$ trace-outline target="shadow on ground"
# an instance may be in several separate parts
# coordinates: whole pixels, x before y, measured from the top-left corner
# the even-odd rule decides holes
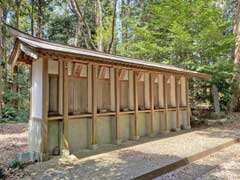
[[[153,138],[144,137],[139,141],[125,143],[119,146],[113,145],[102,151],[101,147],[95,151],[87,152],[69,156],[70,157],[56,157],[47,162],[34,164],[26,168],[31,175],[31,179],[40,179],[45,180],[56,179],[128,179],[132,179],[139,176],[160,168],[182,159],[182,157],[170,154],[159,154],[151,153],[151,149],[148,153],[125,147],[129,147],[155,141],[166,138],[188,133],[195,131],[194,133],[201,136],[206,136],[214,138],[231,138],[236,136],[232,129],[224,128],[218,127],[213,127],[210,129],[206,129],[206,127],[179,132],[174,132],[167,135],[163,135]],[[214,169],[216,170],[217,164],[202,164],[192,163],[188,171],[179,175],[171,174],[162,178],[169,179],[184,180],[200,178],[201,175]],[[233,173],[237,173],[239,168],[232,169]],[[220,159],[226,161],[226,157],[225,156]],[[118,149],[122,149],[116,153],[114,150]],[[88,156],[97,154],[99,155],[88,157]],[[212,174],[212,178],[216,175]]]
[[[98,159],[94,159],[80,160],[74,157],[66,159],[62,158],[55,159],[50,161],[52,162],[38,163],[37,167],[28,168],[33,172],[31,176],[33,180],[34,179],[49,180],[56,179],[105,179],[122,179],[126,180],[128,179],[132,179],[146,173],[164,166],[181,159],[180,157],[168,155],[163,155],[144,153],[137,151],[128,150],[124,150],[118,154],[118,157],[111,160],[111,157],[101,157]],[[215,168],[208,165],[198,165],[196,164],[194,168],[197,172],[209,170]],[[190,179],[191,175],[187,174],[184,177],[184,179]],[[144,163],[140,162],[144,160]],[[173,177],[171,175],[171,180]]]

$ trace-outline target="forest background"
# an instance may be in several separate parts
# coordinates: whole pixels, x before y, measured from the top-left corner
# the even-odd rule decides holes
[[[195,103],[202,105],[210,111],[240,111],[240,51],[238,45],[240,41],[240,0],[0,0],[0,20],[22,31],[37,37],[53,42],[72,45],[84,48],[156,62],[175,65],[179,67],[210,74],[212,78],[207,82],[192,80],[190,87],[191,97],[195,98],[191,101],[193,108]],[[28,66],[19,66],[12,69],[7,62],[15,41],[9,34],[6,27],[1,22],[0,27],[0,122],[13,121],[28,121],[29,115],[29,84],[30,70]]]

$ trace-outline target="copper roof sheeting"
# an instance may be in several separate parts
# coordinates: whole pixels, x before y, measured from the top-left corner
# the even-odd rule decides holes
[[[10,32],[16,39],[15,47],[9,60],[9,61],[12,65],[15,54],[17,54],[13,52],[16,51],[15,49],[18,43],[23,44],[29,47],[30,49],[35,50],[41,50],[53,52],[58,53],[63,53],[74,56],[82,57],[86,57],[89,59],[93,58],[98,60],[102,63],[106,63],[111,64],[128,65],[130,67],[139,67],[149,69],[147,70],[151,69],[155,71],[161,71],[181,74],[185,74],[189,76],[198,78],[203,79],[210,79],[210,75],[193,71],[183,69],[172,65],[168,65],[164,64],[145,61],[137,59],[114,55],[96,51],[65,45],[58,44],[56,43],[52,43],[29,35],[19,31],[19,30],[15,29],[8,25],[6,25],[8,28]]]

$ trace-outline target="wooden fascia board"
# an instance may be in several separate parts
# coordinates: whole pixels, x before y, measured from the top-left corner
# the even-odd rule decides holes
[[[14,47],[9,58],[8,64],[9,63],[13,68],[15,64],[16,64],[17,60],[19,57],[21,53],[20,46],[20,42],[17,40],[16,39]]]
[[[26,45],[22,43],[18,40],[16,40],[13,51],[12,52],[9,59],[8,63],[13,67],[16,65],[18,60],[21,53],[22,52],[28,56],[35,60],[37,60],[39,56],[37,52],[37,51],[34,50]]]
[[[86,62],[89,61],[98,64],[98,63],[103,64],[110,65],[110,64],[122,67],[127,67],[131,69],[144,70],[150,71],[153,72],[160,72],[176,74],[186,76],[193,78],[196,78],[205,80],[209,80],[211,79],[211,75],[195,72],[197,73],[191,72],[178,71],[176,70],[159,67],[151,67],[147,65],[142,65],[133,63],[121,62],[111,61],[111,59],[106,59],[92,56],[90,57],[88,56],[75,54],[62,52],[49,50],[45,50],[41,48],[38,48],[38,50],[43,54],[41,55],[46,56],[55,57],[53,56],[59,57],[59,56],[67,60],[67,61],[71,61],[74,57],[76,61],[79,57],[80,59]]]
[[[37,51],[36,51],[28,46],[28,45],[23,44],[25,43],[21,43],[20,46],[21,51],[25,53],[27,55],[31,57],[36,60],[37,60],[39,56],[38,55]]]
[[[77,62],[79,57],[80,58],[82,59],[78,61],[82,61],[85,63],[89,62],[97,64],[102,64],[102,65],[106,64],[108,67],[111,63],[112,66],[116,66],[124,68],[124,67],[130,69],[135,69],[140,71],[142,70],[154,72],[159,73],[170,73],[179,75],[184,76],[193,77],[200,79],[207,80],[211,79],[211,76],[207,74],[199,73],[181,72],[174,70],[170,70],[163,68],[151,68],[147,66],[140,65],[127,63],[121,62],[110,62],[112,61],[107,59],[103,59],[92,57],[87,57],[79,55],[68,54],[60,52],[56,53],[55,51],[53,54],[50,54],[46,56],[54,57],[53,56],[65,59],[67,61],[72,61],[72,60],[74,57]],[[40,52],[41,50],[43,56],[44,56],[50,52],[45,52],[44,50],[40,49]]]

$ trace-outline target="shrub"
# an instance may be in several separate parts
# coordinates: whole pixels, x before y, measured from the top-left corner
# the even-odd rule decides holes
[[[17,168],[22,169],[23,168],[23,164],[19,161],[17,160],[15,160],[11,162],[10,161],[9,168],[13,168],[13,169]]]

